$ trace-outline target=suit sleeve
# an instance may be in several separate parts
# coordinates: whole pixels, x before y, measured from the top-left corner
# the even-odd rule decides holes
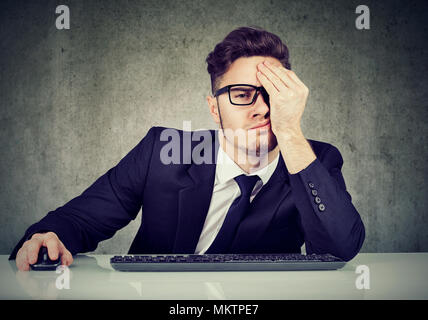
[[[34,233],[50,231],[55,232],[69,251],[73,254],[95,250],[99,242],[112,237],[116,231],[127,225],[131,220],[135,219],[142,205],[144,187],[155,139],[155,128],[151,128],[143,139],[114,167],[110,169],[100,177],[80,195],[55,210],[50,212],[38,222],[29,227],[10,255],[9,260],[15,259],[17,252],[25,241]]]
[[[339,150],[330,144],[327,149],[306,168],[295,174],[289,174],[294,200],[300,216],[300,221],[304,235],[307,253],[330,253],[346,261],[351,260],[361,249],[365,236],[365,229],[360,216],[352,203],[352,199],[347,190],[341,171],[343,160]]]

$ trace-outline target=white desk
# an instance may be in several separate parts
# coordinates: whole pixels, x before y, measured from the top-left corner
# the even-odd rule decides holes
[[[61,275],[51,271],[40,271],[18,272],[14,261],[8,261],[6,255],[0,255],[0,299],[143,299],[147,300],[160,299],[195,300],[235,299],[240,300],[254,299],[261,300],[316,299],[428,299],[428,253],[362,253],[349,262],[343,269],[332,271],[244,272],[178,272],[174,273],[134,272],[119,272],[112,269],[109,263],[110,255],[78,255],[74,257],[74,264],[69,268],[70,282],[70,289],[57,289],[56,282]],[[370,272],[370,289],[357,289],[355,282],[359,275],[355,272],[358,265],[367,265]]]

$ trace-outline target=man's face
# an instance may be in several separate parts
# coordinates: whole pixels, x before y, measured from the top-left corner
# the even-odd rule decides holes
[[[243,106],[235,105],[230,102],[228,92],[226,92],[216,97],[207,97],[211,113],[215,122],[219,124],[227,141],[236,148],[242,151],[259,155],[273,150],[277,144],[276,138],[273,133],[270,126],[270,110],[260,91],[253,105]],[[225,86],[235,84],[248,84],[260,87],[261,85],[256,76],[258,64],[266,60],[276,65],[281,65],[280,61],[272,57],[255,56],[251,57],[242,57],[234,61],[226,73],[222,77],[219,89]],[[236,136],[242,136],[242,132],[245,136],[244,140]]]

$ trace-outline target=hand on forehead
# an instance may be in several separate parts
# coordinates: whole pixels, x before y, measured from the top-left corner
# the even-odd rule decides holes
[[[232,84],[240,83],[253,84],[251,85],[261,86],[260,82],[256,75],[258,70],[257,68],[258,64],[262,63],[266,60],[270,62],[273,65],[282,66],[279,60],[275,58],[271,57],[259,56],[253,56],[251,57],[243,57],[239,58],[233,62],[230,66],[228,70],[223,77],[221,86]]]

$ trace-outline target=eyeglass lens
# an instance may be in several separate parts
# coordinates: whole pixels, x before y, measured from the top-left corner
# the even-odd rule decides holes
[[[254,97],[257,91],[256,88],[249,86],[244,86],[240,85],[242,86],[235,86],[230,88],[230,97],[231,101],[233,104],[242,105],[248,105],[253,103]],[[267,104],[269,103],[268,99],[268,95],[267,92],[262,92],[265,91],[262,87],[261,92],[262,94],[264,99]]]

